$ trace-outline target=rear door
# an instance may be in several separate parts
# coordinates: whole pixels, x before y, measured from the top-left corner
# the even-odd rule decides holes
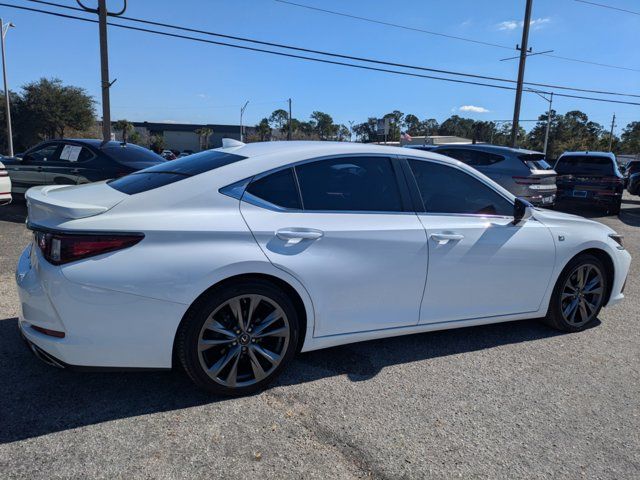
[[[429,248],[429,267],[427,284],[421,310],[421,323],[434,323],[533,312],[539,309],[555,264],[555,246],[549,229],[540,222],[530,220],[518,225],[513,225],[513,204],[488,184],[457,167],[433,161],[409,159],[408,163],[420,197],[424,204],[424,212],[418,214],[427,232]]]
[[[404,177],[398,175],[396,160],[382,156],[340,156],[306,162],[255,178],[246,191],[241,202],[241,212],[262,249],[273,264],[297,278],[308,291],[313,301],[315,316],[315,337],[413,325],[417,324],[420,304],[425,284],[428,256],[425,231],[409,204]]]
[[[63,142],[58,154],[48,163],[46,171],[48,184],[65,185],[73,185],[81,183],[87,183],[87,172],[89,163],[95,156],[92,151],[85,146],[70,142]]]

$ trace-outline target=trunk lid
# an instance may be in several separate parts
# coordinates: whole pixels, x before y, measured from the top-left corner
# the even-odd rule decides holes
[[[110,187],[104,182],[74,186],[52,185],[29,188],[25,196],[27,201],[29,222],[46,227],[53,227],[65,221],[98,215],[109,210],[129,196]]]

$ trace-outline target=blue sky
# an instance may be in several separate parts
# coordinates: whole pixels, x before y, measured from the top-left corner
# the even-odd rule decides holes
[[[513,106],[513,92],[359,70],[292,59],[109,28],[111,77],[118,79],[111,90],[112,119],[209,123],[238,123],[240,106],[249,99],[245,122],[253,125],[276,108],[286,108],[285,99],[292,97],[294,116],[305,120],[314,109],[330,113],[336,122],[363,121],[370,116],[380,116],[394,109],[441,121],[454,113],[482,120],[511,119]],[[127,15],[224,33],[342,53],[500,77],[517,78],[517,61],[499,61],[513,52],[326,14],[268,0],[130,0]],[[100,72],[97,25],[0,7],[0,16],[18,26],[7,35],[9,82],[12,89],[41,77],[57,77],[69,84],[83,87],[99,101]],[[557,55],[640,69],[640,16],[592,6],[570,0],[534,0],[530,45],[537,51],[553,49]],[[525,0],[412,0],[384,1],[292,0],[296,2],[418,28],[500,44],[511,45],[519,44]],[[640,94],[640,71],[618,70],[534,55],[527,62],[526,80],[531,81]],[[640,107],[556,98],[553,107],[560,113],[577,108],[587,113],[591,119],[608,126],[615,111],[620,131],[629,121],[640,120]],[[534,119],[546,109],[546,102],[534,94],[524,94],[521,119]],[[598,0],[618,7],[640,11],[636,0]],[[9,0],[13,4],[52,9],[21,0]],[[75,0],[53,0],[75,7]],[[114,10],[122,0],[107,0]]]

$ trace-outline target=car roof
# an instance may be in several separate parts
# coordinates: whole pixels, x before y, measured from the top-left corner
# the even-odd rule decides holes
[[[478,143],[476,144],[449,144],[437,145],[437,149],[443,148],[466,149],[471,149],[480,151],[484,151],[494,153],[500,153],[507,154],[505,153],[526,154],[542,154],[542,152],[525,149],[489,144]]]
[[[602,157],[603,156],[608,157],[613,160],[615,160],[615,155],[611,152],[589,151],[569,151],[561,154],[559,158],[561,158],[564,156],[586,156],[584,157],[593,156],[598,156]]]

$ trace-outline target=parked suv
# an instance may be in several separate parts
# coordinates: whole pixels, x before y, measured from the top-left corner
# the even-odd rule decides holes
[[[483,173],[518,197],[524,198],[535,205],[549,207],[553,206],[556,196],[556,173],[545,160],[545,155],[539,152],[485,144],[466,144],[464,145],[447,145],[439,146],[431,151],[462,161]]]
[[[607,152],[564,152],[556,162],[555,168],[558,174],[558,200],[576,202],[598,206],[603,206],[612,214],[616,215],[620,212],[624,183],[624,178],[620,172],[614,154]]]

